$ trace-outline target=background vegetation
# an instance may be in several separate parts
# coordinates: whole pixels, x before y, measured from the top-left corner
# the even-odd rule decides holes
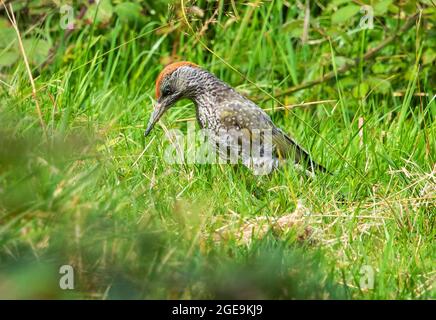
[[[384,299],[435,298],[435,259],[436,137],[435,109],[436,10],[434,1],[340,1],[230,1],[72,1],[73,28],[64,28],[68,22],[65,1],[7,1],[0,8],[0,298],[284,298],[354,298]],[[171,165],[162,160],[167,143],[163,133],[169,128],[185,128],[194,116],[193,104],[185,101],[163,118],[149,140],[142,136],[154,100],[154,80],[164,64],[182,59],[197,62],[268,110],[276,124],[291,134],[334,174],[307,178],[290,166],[269,176],[254,176],[244,168],[221,165]],[[75,290],[59,289],[59,266],[68,264],[75,268]],[[362,5],[370,5],[374,14],[374,29],[361,29]],[[368,268],[374,272],[374,288],[364,286]],[[20,34],[14,29],[13,16],[5,10],[12,8]]]

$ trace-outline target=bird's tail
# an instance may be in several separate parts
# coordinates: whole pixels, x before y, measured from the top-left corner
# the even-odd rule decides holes
[[[317,171],[332,174],[332,173],[323,166],[312,160],[308,152],[294,141],[294,140],[287,135],[283,133],[284,136],[288,143],[292,145],[292,146],[295,151],[295,162],[301,164],[305,165],[308,168],[313,172]]]
[[[301,162],[305,164],[312,172],[317,171],[318,171],[331,174],[331,172],[329,171],[323,166],[312,160],[307,152],[303,149],[297,145],[297,152],[300,153],[300,158],[299,162],[301,163]]]

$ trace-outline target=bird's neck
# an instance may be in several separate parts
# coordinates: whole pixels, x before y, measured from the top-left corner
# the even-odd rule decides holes
[[[237,92],[224,82],[219,79],[212,74],[205,70],[195,70],[195,72],[191,69],[183,69],[178,76],[186,83],[190,83],[186,90],[184,97],[193,101],[196,107],[197,118],[203,128],[213,126],[212,122],[217,121],[215,119],[218,115],[217,110],[227,101],[237,95]]]
[[[231,99],[233,95],[238,94],[231,87],[213,75],[208,73],[207,77],[205,77],[204,81],[199,82],[192,95],[191,98],[198,108],[205,108],[212,109],[216,108],[226,100]]]
[[[234,90],[228,85],[206,70],[199,68],[187,68],[181,67],[175,71],[174,76],[178,82],[178,87],[182,88],[183,92],[183,97],[191,100],[200,108],[214,108],[219,102],[227,97],[229,97]]]

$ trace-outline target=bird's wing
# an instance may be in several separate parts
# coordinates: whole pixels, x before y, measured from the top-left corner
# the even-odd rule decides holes
[[[273,130],[273,125],[271,121],[264,111],[250,101],[247,102],[243,100],[239,101],[234,98],[230,103],[222,105],[219,111],[219,115],[221,127],[226,130],[235,130],[241,133],[244,139],[249,139],[249,141],[254,141],[257,139],[262,139],[259,136],[261,130]]]
[[[272,148],[273,155],[279,159],[292,158],[297,164],[302,162],[311,168],[324,172],[328,171],[324,167],[313,161],[307,151],[296,143],[290,136],[286,134],[280,129],[276,127],[268,115],[262,109],[252,102],[248,100],[242,101],[233,101],[223,106],[219,114],[222,126],[228,130],[236,127],[243,132],[243,136],[252,140],[258,139],[262,140],[262,137],[256,136],[260,130],[271,130]]]

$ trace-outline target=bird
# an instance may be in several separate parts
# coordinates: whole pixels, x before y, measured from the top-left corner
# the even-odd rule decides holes
[[[252,170],[254,174],[268,174],[290,160],[296,165],[303,168],[312,175],[317,171],[322,172],[329,172],[325,167],[312,160],[308,152],[302,147],[289,135],[275,125],[267,113],[255,103],[238,92],[234,88],[203,68],[194,63],[187,61],[179,61],[167,65],[159,74],[156,80],[155,87],[156,102],[144,134],[147,137],[164,113],[182,99],[188,99],[194,102],[196,113],[196,117],[200,127],[208,133],[210,143],[216,147],[219,146],[218,153],[221,158],[228,160],[230,156],[235,156],[247,167]],[[246,148],[242,146],[250,146],[251,148]]]

